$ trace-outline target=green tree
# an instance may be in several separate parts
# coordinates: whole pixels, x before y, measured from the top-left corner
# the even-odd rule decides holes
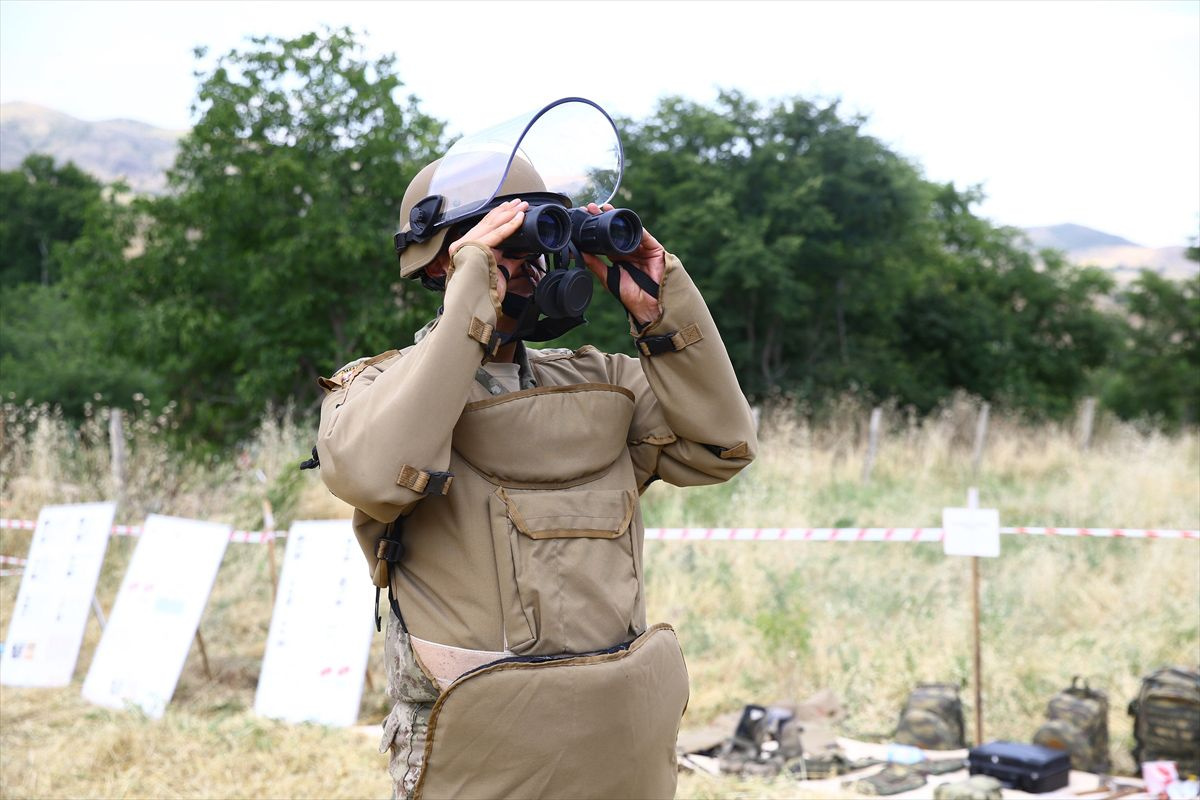
[[[852,389],[875,398],[895,398],[927,411],[957,388],[1029,409],[1058,413],[1068,411],[1114,342],[1112,321],[1095,309],[1095,300],[1110,287],[1100,272],[1076,270],[1054,254],[1032,255],[1022,246],[1017,230],[999,228],[972,213],[982,193],[926,182],[918,168],[863,131],[863,118],[842,116],[836,103],[821,105],[795,98],[763,106],[736,92],[723,92],[713,107],[668,97],[648,120],[624,123],[628,168],[619,201],[635,208],[669,249],[679,254],[704,293],[726,340],[744,389],[757,396],[778,388],[817,400]]]
[[[920,408],[928,408],[950,389],[960,389],[1006,405],[1040,413],[1065,415],[1087,390],[1094,373],[1108,363],[1119,344],[1119,323],[1098,306],[1114,285],[1102,270],[1074,268],[1056,251],[1028,252],[1017,229],[997,227],[975,215],[970,208],[983,199],[979,188],[963,190],[947,185],[938,187],[930,212],[935,236],[923,261],[922,279],[906,300],[901,331],[903,359],[921,376],[923,385],[908,395]]]
[[[626,125],[629,168],[622,199],[642,213],[665,244],[679,254],[704,291],[726,338],[745,389],[756,394],[778,387],[812,389],[863,378],[865,363],[876,361],[881,320],[874,328],[858,324],[860,318],[885,308],[897,298],[908,271],[906,262],[914,225],[921,220],[924,189],[914,168],[861,130],[862,118],[843,119],[836,104],[821,106],[796,98],[765,108],[736,92],[723,92],[712,109],[677,98],[665,99],[650,120]]]
[[[71,242],[80,235],[88,209],[101,198],[101,183],[71,163],[56,168],[52,156],[34,153],[27,156],[16,170],[0,172],[0,289],[24,283],[52,284],[60,278],[53,252],[55,244]]]
[[[106,405],[131,406],[135,393],[154,393],[160,386],[152,366],[123,355],[128,331],[119,327],[122,320],[127,326],[136,320],[119,285],[109,283],[90,288],[72,280],[72,263],[87,263],[95,270],[120,275],[125,263],[125,247],[136,238],[134,209],[118,198],[124,195],[124,186],[113,186],[104,200],[97,196],[82,215],[79,233],[70,241],[55,241],[49,251],[50,261],[64,266],[65,278],[57,283],[24,282],[13,286],[0,286],[0,394],[58,405],[68,417],[81,418],[85,405],[99,393]]]
[[[1200,274],[1182,282],[1174,282],[1145,269],[1120,297],[1130,317],[1125,349],[1109,376],[1103,392],[1104,403],[1124,418],[1156,418],[1170,427],[1200,422]]]
[[[152,365],[170,398],[178,402],[183,428],[213,443],[229,443],[248,433],[266,405],[296,399],[316,403],[315,378],[352,358],[407,343],[436,302],[417,287],[400,286],[392,240],[402,193],[413,174],[443,148],[443,124],[419,112],[416,98],[397,99],[401,85],[390,56],[367,61],[350,31],[344,29],[294,38],[256,37],[250,49],[230,51],[202,78],[195,106],[199,121],[183,140],[169,179],[172,195],[138,204],[148,219],[144,253],[119,265],[78,263],[77,281],[90,288],[120,287],[107,293],[132,308],[139,324],[122,339],[141,362]]]

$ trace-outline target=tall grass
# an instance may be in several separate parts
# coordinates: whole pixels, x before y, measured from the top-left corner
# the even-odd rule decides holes
[[[1105,418],[1086,452],[1071,425],[1038,424],[994,413],[979,475],[970,474],[977,404],[960,397],[923,421],[890,408],[870,485],[861,482],[868,410],[848,401],[811,420],[781,407],[764,413],[760,458],[727,485],[683,490],[655,483],[643,498],[647,526],[939,527],[942,506],[963,504],[967,486],[979,486],[982,506],[999,508],[1002,525],[1200,528],[1200,441],[1194,431],[1172,437]],[[748,702],[801,699],[822,686],[838,692],[848,711],[844,734],[886,737],[908,690],[919,680],[969,680],[971,647],[969,560],[944,557],[936,544],[649,542],[646,559],[650,618],[675,623],[688,660],[693,689],[684,727],[697,727]],[[231,543],[201,624],[214,678],[206,678],[195,647],[163,721],[89,707],[77,694],[101,631],[89,620],[75,684],[66,690],[0,690],[0,797],[387,796],[385,761],[360,734],[258,720],[250,711],[272,606],[267,547]],[[1193,663],[1200,651],[1200,544],[1194,541],[1090,540],[1005,536],[1001,558],[981,562],[985,736],[1029,740],[1050,695],[1080,673],[1111,696],[1112,751],[1118,770],[1132,770],[1130,723],[1123,710],[1143,674],[1164,663]],[[247,446],[227,459],[195,463],[173,453],[163,440],[172,415],[144,410],[127,421],[127,479],[117,519],[138,524],[150,512],[218,520],[249,529],[262,526],[262,499],[271,500],[279,528],[299,519],[349,516],[349,509],[327,493],[314,473],[294,469],[311,446],[313,431],[285,414],[267,419]],[[44,407],[5,405],[0,462],[0,516],[33,518],[42,505],[112,498],[107,411],[98,408],[76,429]],[[795,796],[799,787],[684,776],[680,797]],[[111,542],[97,595],[110,608],[135,541],[118,536]],[[370,663],[375,685],[365,693],[359,722],[375,725],[386,711],[378,635]],[[27,531],[0,531],[0,554],[23,555],[31,538]],[[0,579],[0,630],[8,625],[19,579]]]

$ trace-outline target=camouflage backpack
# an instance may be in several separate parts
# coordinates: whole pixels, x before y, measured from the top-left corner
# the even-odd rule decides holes
[[[996,778],[984,775],[973,775],[969,779],[941,784],[935,787],[933,795],[934,800],[1003,800],[1002,785]]]
[[[911,692],[901,713],[897,730],[893,738],[895,742],[927,749],[941,750],[965,748],[965,726],[962,706],[957,685],[945,683],[920,684]]]
[[[1134,735],[1136,744],[1132,752],[1137,763],[1162,760],[1177,762],[1180,777],[1200,773],[1200,674],[1180,667],[1163,667],[1143,678],[1138,696],[1129,705],[1129,712],[1134,718]]]
[[[1110,769],[1108,748],[1109,742],[1107,721],[1109,704],[1107,695],[1103,691],[1091,689],[1085,680],[1080,688],[1080,677],[1075,675],[1070,686],[1050,698],[1046,713],[1047,721],[1035,732],[1033,744],[1069,751],[1072,769],[1106,774]]]

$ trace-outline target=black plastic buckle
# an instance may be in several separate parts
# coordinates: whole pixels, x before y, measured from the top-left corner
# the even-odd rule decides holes
[[[427,495],[442,495],[446,494],[447,485],[454,476],[452,472],[429,472],[429,479],[422,494]]]
[[[305,470],[312,469],[321,467],[316,445],[314,445],[311,452],[312,457],[309,459],[304,461],[299,464],[299,470]]]
[[[645,337],[637,340],[636,343],[640,352],[647,356],[653,356],[668,352],[673,352],[677,349],[672,338],[676,333],[666,334],[668,335]]]
[[[501,348],[504,344],[504,340],[502,334],[498,332],[494,332],[485,347],[485,351],[488,358],[495,358]]]
[[[393,539],[384,538],[380,540],[377,546],[376,557],[377,559],[393,563],[400,561],[403,557],[404,551],[404,547],[401,541]]]

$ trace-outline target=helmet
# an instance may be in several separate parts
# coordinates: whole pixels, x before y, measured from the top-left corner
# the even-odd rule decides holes
[[[489,203],[477,213],[440,227],[426,241],[409,244],[400,252],[401,278],[419,278],[424,268],[434,261],[441,251],[450,230],[465,222],[474,222],[483,216],[493,205]],[[507,195],[519,195],[546,191],[545,183],[528,161],[517,156],[511,162],[508,172],[496,193],[497,199]],[[442,159],[438,159],[422,168],[407,187],[402,200],[399,221],[401,234],[408,232],[411,227],[410,215],[414,207],[429,194],[430,184]]]

